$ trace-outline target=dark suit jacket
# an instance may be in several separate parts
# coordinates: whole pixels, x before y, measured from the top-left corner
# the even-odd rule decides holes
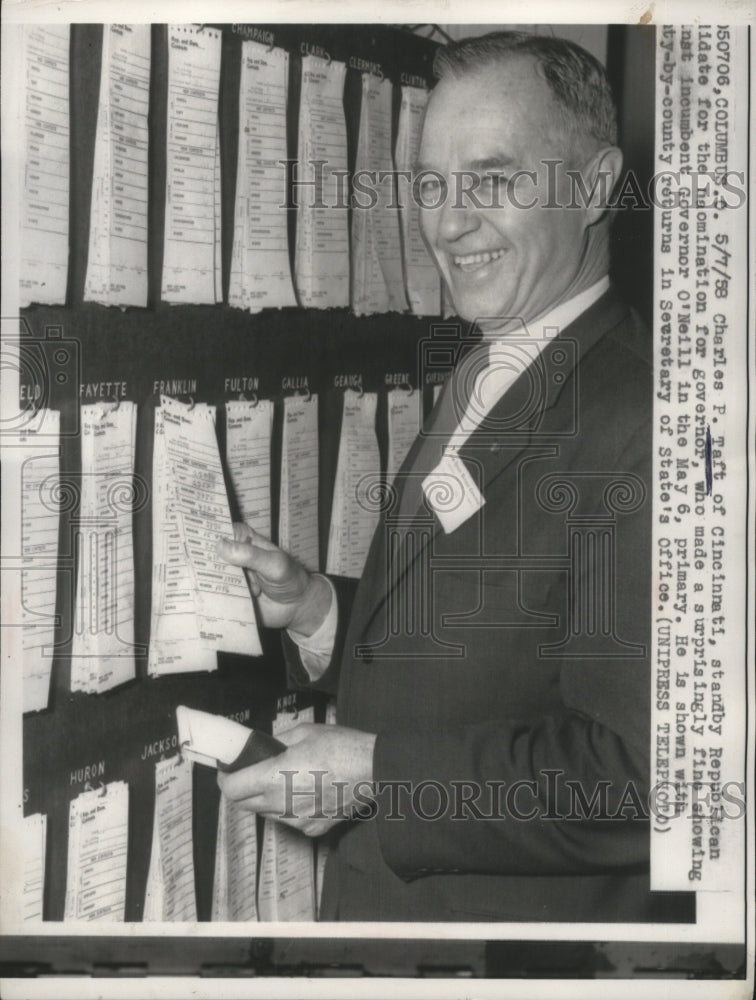
[[[321,683],[338,685],[338,723],[377,734],[373,776],[385,786],[375,819],[341,825],[327,871],[322,918],[351,920],[541,920],[622,921],[690,918],[669,896],[648,892],[649,826],[644,816],[649,779],[651,427],[653,394],[650,338],[640,319],[609,291],[545,348],[538,363],[529,365],[460,452],[486,501],[477,513],[448,535],[426,507],[407,525],[395,521],[396,504],[384,514],[358,587],[336,580],[341,602],[339,648]],[[293,683],[306,680],[295,647],[287,642],[287,658]]]

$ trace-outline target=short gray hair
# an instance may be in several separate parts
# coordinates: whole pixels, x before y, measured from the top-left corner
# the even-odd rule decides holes
[[[610,85],[604,67],[585,49],[566,39],[515,31],[502,31],[462,40],[439,48],[434,59],[434,74],[439,80],[448,74],[459,76],[490,66],[494,66],[515,55],[530,55],[536,59],[554,98],[567,115],[567,132],[574,140],[589,136],[600,145],[617,145],[617,112]]]

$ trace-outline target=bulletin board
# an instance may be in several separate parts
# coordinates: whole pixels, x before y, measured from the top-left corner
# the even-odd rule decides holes
[[[398,314],[357,317],[347,309],[266,309],[253,314],[222,304],[208,306],[171,305],[160,301],[165,204],[168,37],[166,25],[153,25],[151,43],[149,179],[148,308],[108,308],[84,300],[103,25],[71,25],[71,143],[69,271],[65,306],[31,306],[22,312],[21,357],[29,363],[21,375],[21,404],[61,411],[61,497],[55,652],[48,709],[24,716],[24,813],[48,816],[44,920],[64,919],[69,804],[82,791],[122,780],[129,786],[129,839],[125,920],[141,921],[152,834],[155,762],[177,753],[175,709],[179,703],[230,717],[267,731],[287,691],[279,636],[261,628],[262,658],[218,654],[218,672],[151,677],[147,673],[152,555],[151,482],[154,412],[162,394],[217,406],[219,449],[224,454],[223,404],[241,398],[274,401],[271,481],[272,525],[277,526],[283,398],[295,392],[319,394],[319,523],[321,562],[324,569],[345,384],[359,384],[364,392],[378,392],[377,436],[385,469],[387,440],[386,390],[398,385],[422,398],[430,389],[417,383],[417,350],[438,317],[423,319]],[[71,693],[71,649],[77,566],[75,552],[81,472],[80,405],[102,401],[133,400],[138,407],[133,516],[136,679],[102,695]],[[220,103],[223,289],[227,301],[232,245],[237,156],[241,46],[244,37],[282,47],[289,52],[288,155],[295,158],[302,54],[312,53],[348,64],[344,100],[350,167],[356,156],[362,73],[368,66],[392,80],[397,110],[401,84],[429,85],[435,44],[405,31],[369,25],[348,26],[207,25],[222,32]],[[195,765],[193,825],[198,919],[210,919],[219,793],[213,771]],[[323,719],[324,698],[299,691],[296,707],[315,706],[317,720]],[[292,268],[296,210],[288,211]]]

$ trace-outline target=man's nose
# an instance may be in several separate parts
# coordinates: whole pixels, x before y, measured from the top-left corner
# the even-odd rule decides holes
[[[452,242],[478,229],[480,225],[480,218],[474,206],[466,195],[455,190],[455,186],[450,184],[447,197],[440,208],[439,235],[445,241]]]

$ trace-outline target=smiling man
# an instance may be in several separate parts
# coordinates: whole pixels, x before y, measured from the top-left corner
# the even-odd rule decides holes
[[[530,322],[589,286],[608,273],[608,219],[600,226],[601,206],[579,207],[568,172],[573,170],[598,197],[619,175],[623,158],[616,146],[616,128],[608,85],[598,65],[585,53],[579,58],[574,47],[541,39],[512,45],[510,56],[494,55],[495,42],[475,41],[441,53],[436,67],[443,74],[429,102],[422,135],[419,167],[435,185],[442,178],[443,204],[423,212],[422,223],[426,240],[453,300],[458,316],[471,319],[491,318],[486,325],[497,328],[507,316]],[[535,53],[550,48],[561,54],[566,66],[548,69]],[[572,108],[567,109],[558,96],[581,84],[584,92]],[[433,205],[438,196],[421,188],[425,204]]]
[[[428,101],[419,156],[422,231],[459,315],[481,334],[460,339],[456,370],[397,477],[394,501],[381,520],[359,585],[309,574],[279,549],[239,525],[235,540],[219,543],[225,559],[247,568],[263,622],[282,629],[292,685],[312,684],[338,693],[338,726],[301,726],[283,737],[290,746],[283,756],[219,779],[223,792],[261,814],[282,817],[312,835],[332,831],[322,917],[343,920],[655,920],[673,916],[670,900],[650,892],[648,871],[650,475],[652,377],[649,338],[637,316],[618,299],[609,286],[609,221],[599,194],[610,189],[621,169],[612,99],[603,69],[586,51],[558,39],[505,32],[448,46],[437,56],[438,83]]]

